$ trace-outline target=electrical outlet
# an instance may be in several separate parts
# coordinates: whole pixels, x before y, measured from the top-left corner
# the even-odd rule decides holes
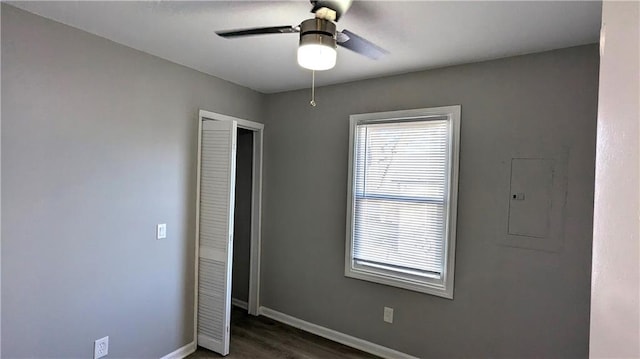
[[[166,232],[166,224],[158,224],[157,227],[157,239],[165,239],[167,235]]]
[[[102,338],[95,341],[94,344],[94,359],[96,359],[104,357],[108,355],[109,337],[107,336]]]
[[[383,320],[388,323],[393,323],[393,313],[394,309],[389,307],[384,307],[384,309]]]

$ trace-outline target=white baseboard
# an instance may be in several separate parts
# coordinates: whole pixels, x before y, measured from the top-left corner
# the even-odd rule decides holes
[[[308,322],[265,307],[259,307],[259,314],[272,319],[297,328],[356,349],[387,359],[420,359],[418,358],[374,343],[373,343],[327,328]]]
[[[248,310],[248,303],[245,301],[240,300],[235,298],[232,298],[232,305],[243,309],[246,310]]]
[[[166,355],[159,359],[182,359],[186,357],[196,351],[197,347],[195,340],[190,343]]]

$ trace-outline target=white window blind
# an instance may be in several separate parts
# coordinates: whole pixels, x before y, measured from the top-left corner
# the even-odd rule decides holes
[[[349,202],[350,209],[348,221],[348,252],[346,275],[358,278],[404,287],[429,292],[434,288],[447,294],[442,296],[452,297],[452,290],[447,288],[447,274],[449,254],[453,251],[452,234],[455,230],[455,212],[451,207],[451,198],[456,198],[457,180],[457,140],[459,125],[458,118],[446,112],[440,112],[441,116],[390,116],[388,120],[378,114],[369,120],[364,114],[352,120],[351,188]],[[426,286],[431,288],[424,290],[416,287]],[[452,285],[452,272],[448,283]]]
[[[434,276],[440,279],[443,269],[444,233],[446,223],[445,192],[447,185],[448,122],[443,120],[357,125],[356,162],[354,256],[355,263],[394,270],[418,276]]]

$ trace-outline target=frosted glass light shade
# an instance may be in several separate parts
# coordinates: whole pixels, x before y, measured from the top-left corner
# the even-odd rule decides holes
[[[323,44],[311,43],[309,44],[304,44],[299,46],[297,53],[297,58],[299,65],[305,68],[318,71],[327,70],[332,68],[336,65],[337,52],[335,48]]]

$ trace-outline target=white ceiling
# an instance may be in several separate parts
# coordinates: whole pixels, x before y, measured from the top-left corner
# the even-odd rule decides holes
[[[456,2],[414,1],[355,1],[349,11],[338,23],[338,29],[348,29],[390,51],[390,55],[379,61],[370,60],[345,49],[339,49],[337,65],[334,69],[316,74],[316,84],[323,85],[508,56],[598,42],[602,4],[598,1],[515,1],[507,2],[485,1]],[[9,2],[15,6],[160,57],[262,92],[268,93],[310,87],[311,73],[296,64],[297,34],[266,35],[232,40],[220,38],[213,31],[258,26],[297,25],[303,20],[312,16],[309,1],[235,1],[115,1]]]

